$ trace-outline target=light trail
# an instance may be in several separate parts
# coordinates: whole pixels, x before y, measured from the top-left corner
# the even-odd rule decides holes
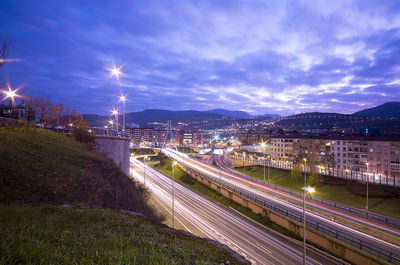
[[[299,264],[302,260],[302,250],[300,246],[284,238],[268,233],[268,231],[260,225],[251,222],[245,218],[203,197],[175,181],[175,215],[178,221],[185,227],[194,234],[207,237],[213,239],[229,246],[244,256],[254,264]],[[150,167],[146,165],[146,185],[154,197],[166,208],[170,211],[171,207],[171,179]],[[307,259],[309,264],[327,264],[332,263],[327,259],[322,259],[311,252]],[[130,165],[142,171],[144,164],[133,158]],[[138,181],[143,182],[143,176],[132,168],[131,172],[133,177]]]
[[[228,184],[255,195],[258,197],[274,203],[297,213],[302,214],[302,207],[277,198],[267,194],[266,193],[237,181],[233,180],[224,174],[219,174],[219,171],[214,169],[210,170],[210,166],[199,164],[200,162],[190,159],[187,155],[168,149],[163,149],[162,151],[169,156],[183,165],[193,169],[204,174],[223,181]],[[324,224],[333,227],[337,230],[366,242],[375,246],[378,246],[380,249],[394,253],[400,253],[400,247],[357,230],[332,221],[323,216],[307,211],[307,216],[308,220],[315,220],[321,224]]]

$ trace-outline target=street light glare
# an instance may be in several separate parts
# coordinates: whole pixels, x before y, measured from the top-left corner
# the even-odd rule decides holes
[[[9,98],[14,98],[16,95],[17,94],[13,91],[6,91],[5,94],[6,92],[6,97]]]
[[[122,95],[121,97],[120,95],[120,101],[125,102],[126,100],[126,96]]]
[[[313,187],[303,187],[302,190],[307,193],[311,193],[310,194],[314,192],[315,192],[315,188]]]
[[[121,70],[122,66],[121,66],[117,68],[114,64],[113,68],[109,69],[111,71],[112,75],[114,75],[118,78],[121,73],[122,73]]]
[[[177,162],[175,161],[174,160],[173,165],[177,165]]]

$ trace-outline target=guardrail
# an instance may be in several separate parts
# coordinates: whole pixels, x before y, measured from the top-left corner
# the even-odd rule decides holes
[[[385,249],[374,245],[356,237],[347,234],[335,228],[325,224],[322,224],[309,217],[306,220],[306,224],[310,227],[327,235],[349,244],[359,249],[374,255],[394,264],[400,264],[400,253],[394,253]],[[182,165],[184,166],[197,174],[222,186],[229,190],[250,200],[257,204],[270,209],[296,221],[301,223],[303,220],[302,214],[268,201],[263,198],[261,198],[254,194],[229,184],[221,179],[209,176],[187,165]]]
[[[362,217],[369,220],[376,221],[381,223],[395,228],[400,229],[400,220],[398,219],[385,216],[356,208],[346,205],[327,200],[314,197],[307,195],[308,200],[318,203],[331,208],[336,209],[355,215]],[[223,171],[237,176],[263,185],[295,196],[301,198],[303,197],[302,193],[274,184],[257,179],[244,174],[239,173],[233,170],[228,170],[225,168],[221,167]],[[221,157],[222,161],[225,163],[222,155]]]

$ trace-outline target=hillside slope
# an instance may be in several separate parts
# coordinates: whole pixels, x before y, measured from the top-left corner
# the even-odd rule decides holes
[[[82,145],[70,137],[48,131],[47,133],[43,130],[29,130],[0,128],[0,202],[9,203],[17,202],[24,203],[75,204],[79,203],[91,206],[98,206],[106,208],[117,208],[140,212],[152,218],[156,217],[146,203],[141,190],[133,181],[114,165],[111,160],[85,150]],[[119,195],[117,201],[117,188]]]
[[[248,264],[245,260],[241,262],[234,257],[242,258],[231,250],[221,248],[214,242],[172,230],[160,224],[154,212],[146,203],[147,191],[128,177],[108,159],[86,150],[82,144],[67,136],[42,130],[32,129],[0,128],[0,239],[0,264],[217,264],[231,262],[228,264]],[[114,208],[128,210],[123,212],[112,210]]]

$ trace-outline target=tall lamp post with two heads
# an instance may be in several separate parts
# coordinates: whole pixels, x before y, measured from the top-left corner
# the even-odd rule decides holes
[[[116,128],[117,134],[118,136],[119,123],[118,119],[119,103],[120,96],[119,95],[119,75],[121,74],[121,70],[122,66],[118,67],[118,68],[114,65],[112,69],[108,69],[111,71],[112,75],[115,75],[116,77],[117,89],[116,106]]]

